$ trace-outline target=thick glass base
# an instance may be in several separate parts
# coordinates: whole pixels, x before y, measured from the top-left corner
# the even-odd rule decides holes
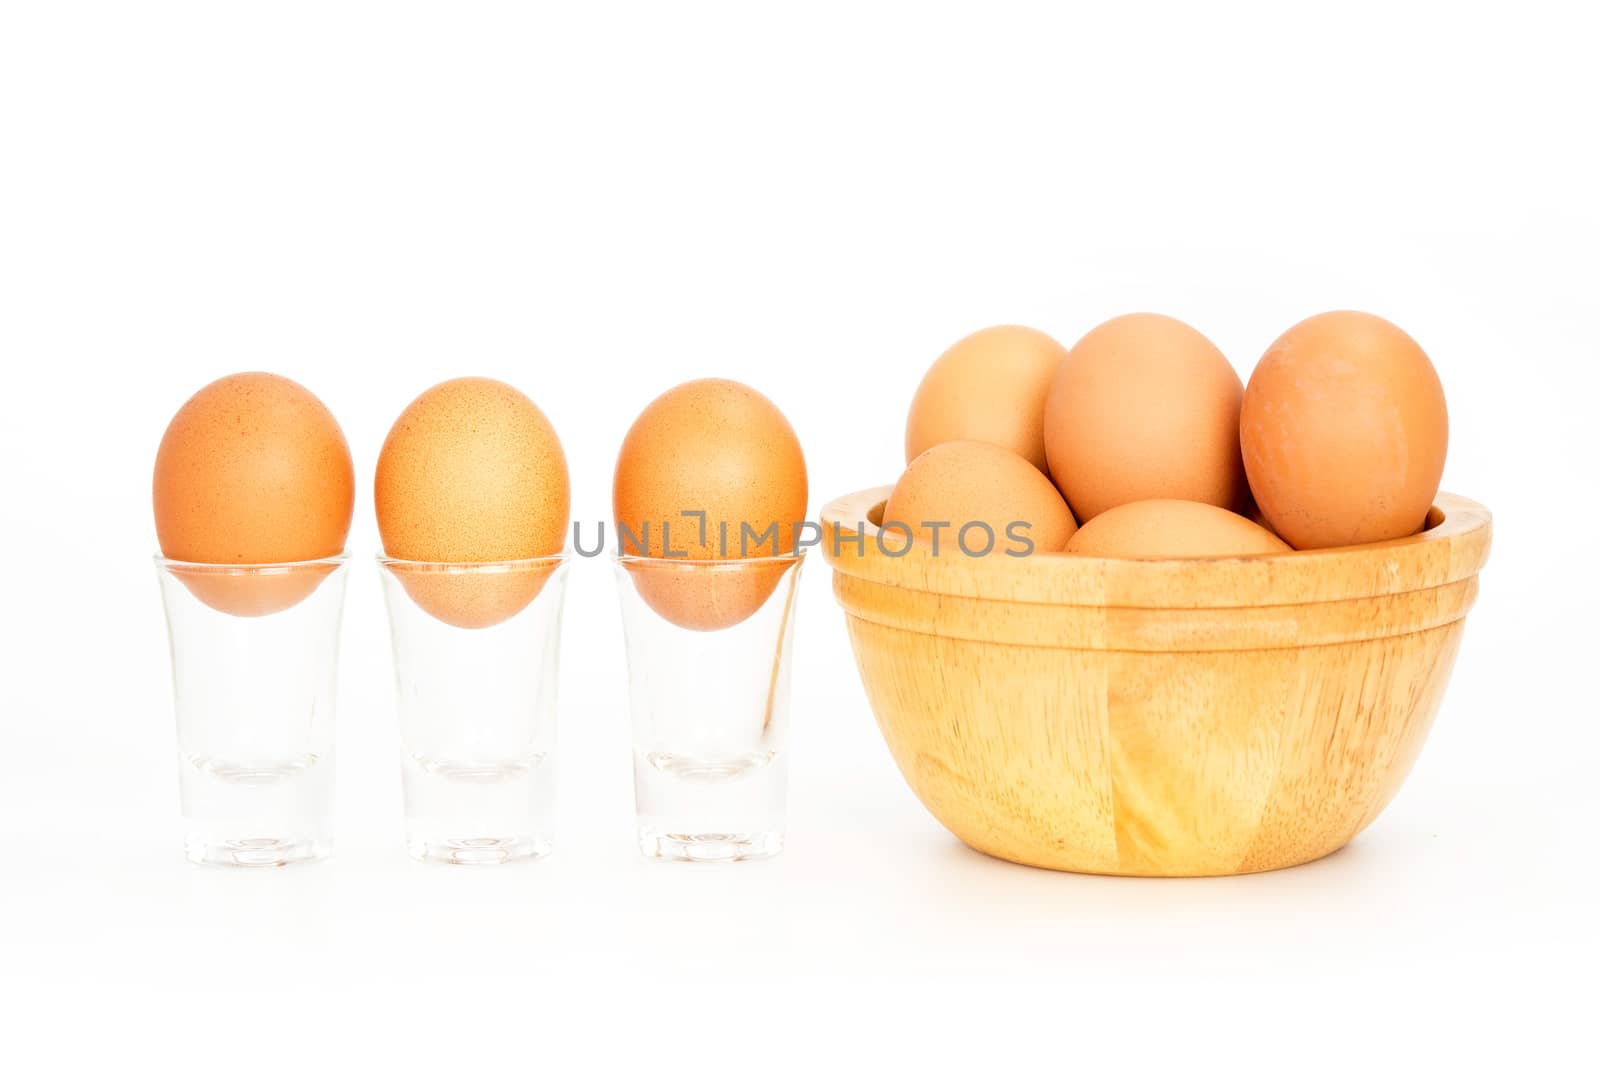
[[[329,812],[333,780],[333,761],[309,752],[290,759],[225,759],[184,753],[180,762],[180,781],[185,821],[185,853],[190,860],[202,864],[243,867],[273,867],[329,857],[332,846]]]
[[[542,752],[531,760],[500,762],[428,761],[410,755],[403,764],[407,851],[413,859],[453,864],[494,865],[541,857],[551,853],[555,784],[554,765]]]
[[[215,839],[191,833],[185,839],[185,852],[188,859],[196,864],[236,867],[273,868],[290,864],[324,859],[331,855],[333,842],[329,839],[297,841],[266,837],[259,838]]]
[[[746,833],[670,833],[644,827],[639,836],[640,849],[646,857],[686,861],[715,862],[732,862],[773,857],[783,851],[784,835],[781,831]]]
[[[517,837],[477,837],[430,840],[416,836],[407,836],[407,852],[412,858],[419,861],[465,865],[495,865],[542,858],[552,851],[552,841],[545,835],[528,835]]]

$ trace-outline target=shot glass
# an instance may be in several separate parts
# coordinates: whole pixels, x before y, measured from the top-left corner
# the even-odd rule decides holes
[[[556,782],[555,756],[560,624],[567,570],[564,556],[475,564],[421,563],[379,558],[391,630],[401,746],[406,849],[414,859],[459,864],[496,864],[545,856],[552,849]]]
[[[156,558],[170,641],[186,856],[197,863],[269,868],[328,856],[332,847],[331,814],[336,677],[347,558],[342,556],[316,561],[251,566],[200,564]]]
[[[735,861],[777,855],[784,846],[788,755],[786,743],[791,657],[801,555],[721,561],[688,561],[619,555],[616,565],[627,658],[633,740],[638,842],[646,856],[693,861]]]

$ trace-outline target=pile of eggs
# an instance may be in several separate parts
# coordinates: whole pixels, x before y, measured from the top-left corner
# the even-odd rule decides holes
[[[1013,556],[1038,551],[1140,559],[1230,557],[1354,545],[1404,537],[1422,530],[1442,476],[1448,437],[1446,403],[1438,375],[1422,348],[1399,327],[1372,314],[1335,310],[1291,326],[1267,349],[1245,385],[1220,350],[1192,326],[1163,315],[1143,313],[1116,317],[1092,329],[1068,350],[1039,330],[1018,326],[988,327],[957,342],[932,365],[914,396],[906,425],[906,468],[885,504],[881,525],[921,541],[956,540],[969,556],[995,543]]]

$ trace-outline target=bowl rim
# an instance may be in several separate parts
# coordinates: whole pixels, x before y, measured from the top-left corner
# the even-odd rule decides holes
[[[1473,578],[1486,562],[1492,538],[1492,516],[1486,507],[1463,496],[1440,492],[1434,500],[1426,529],[1409,537],[1361,545],[1243,557],[1171,560],[1105,558],[1044,551],[1024,557],[991,556],[975,559],[954,551],[934,555],[925,543],[915,542],[899,556],[882,552],[881,529],[869,516],[887,500],[893,486],[878,486],[843,495],[821,508],[822,543],[817,549],[835,570],[837,578],[965,598],[1023,603],[1142,608],[1210,608],[1305,604],[1380,597],[1431,589]],[[902,536],[891,531],[889,545],[905,550]]]

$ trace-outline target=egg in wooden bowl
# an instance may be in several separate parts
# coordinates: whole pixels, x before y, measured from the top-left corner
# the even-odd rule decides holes
[[[1399,789],[1420,751],[1445,690],[1491,540],[1491,516],[1480,504],[1448,493],[1437,494],[1423,531],[1401,539],[1353,547],[1200,559],[1129,559],[1069,552],[975,558],[882,534],[880,523],[889,486],[842,496],[821,510],[825,549],[869,703],[904,778],[929,811],[968,846],[1006,860],[1057,870],[1143,876],[1218,875],[1273,870],[1317,859],[1342,847],[1376,818]]]

